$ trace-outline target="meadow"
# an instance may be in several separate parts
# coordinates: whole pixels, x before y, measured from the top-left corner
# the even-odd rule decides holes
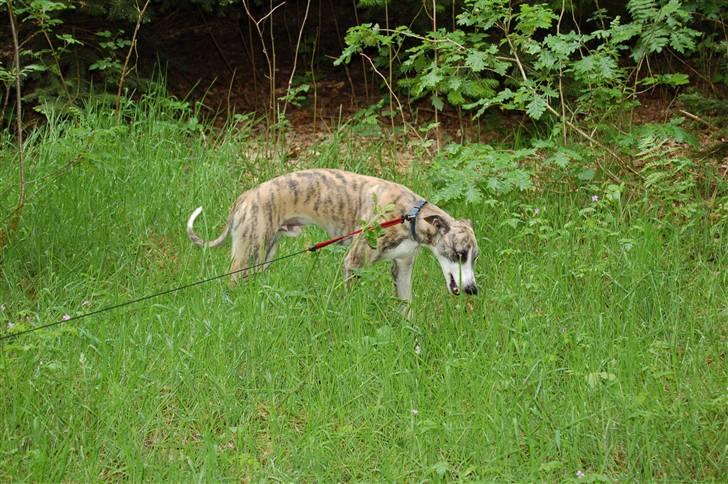
[[[0,342],[0,481],[181,481],[204,480],[406,481],[445,480],[574,482],[724,480],[728,469],[728,382],[725,359],[728,316],[727,227],[707,219],[684,225],[656,215],[646,205],[579,186],[565,191],[533,190],[508,195],[498,205],[449,203],[443,207],[456,217],[472,219],[481,245],[477,271],[480,294],[472,298],[448,296],[437,262],[424,250],[415,265],[413,318],[401,317],[386,262],[366,268],[351,290],[341,283],[342,247],[286,259],[236,289],[223,280]],[[93,104],[50,120],[27,141],[32,181],[20,224],[0,256],[0,337],[227,271],[229,250],[202,250],[188,242],[184,229],[188,215],[200,204],[206,208],[195,228],[208,238],[219,233],[231,202],[241,191],[273,176],[304,167],[337,167],[397,180],[426,197],[434,191],[424,161],[402,168],[392,155],[397,148],[385,135],[361,141],[345,125],[294,160],[280,155],[240,117],[223,130],[209,129],[179,100],[151,97],[140,100],[117,126],[110,106]],[[6,139],[0,151],[4,206],[13,204],[14,152]],[[283,241],[280,256],[326,238],[321,230],[307,229],[303,238]]]

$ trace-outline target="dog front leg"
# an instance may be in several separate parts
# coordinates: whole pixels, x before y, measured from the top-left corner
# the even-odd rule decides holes
[[[403,257],[392,260],[392,274],[396,291],[398,298],[406,302],[411,302],[412,296],[411,284],[414,259],[414,257]]]
[[[344,280],[348,287],[350,288],[355,278],[354,270],[362,268],[367,264],[373,262],[373,257],[374,251],[369,247],[367,243],[360,240],[357,240],[352,246],[344,259],[343,272]]]
[[[411,285],[414,256],[393,259],[392,264],[392,274],[397,295],[403,302],[400,308],[400,313],[410,321],[412,317],[412,306],[411,308],[412,294]]]

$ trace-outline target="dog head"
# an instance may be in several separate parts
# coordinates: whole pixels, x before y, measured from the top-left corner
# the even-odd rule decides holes
[[[441,211],[437,211],[441,213],[427,213],[423,214],[422,220],[429,225],[426,229],[427,233],[427,243],[440,264],[446,283],[449,292],[454,295],[458,295],[462,292],[471,295],[476,295],[478,291],[475,278],[474,265],[479,253],[476,238],[469,220],[454,220]]]

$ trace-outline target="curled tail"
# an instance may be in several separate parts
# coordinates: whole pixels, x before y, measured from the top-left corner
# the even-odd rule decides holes
[[[202,247],[213,248],[222,244],[228,236],[230,229],[230,223],[228,221],[222,234],[215,239],[210,241],[206,241],[202,239],[194,232],[193,225],[196,218],[202,211],[202,207],[197,207],[193,212],[189,218],[187,224],[187,234],[189,239],[195,244]]]

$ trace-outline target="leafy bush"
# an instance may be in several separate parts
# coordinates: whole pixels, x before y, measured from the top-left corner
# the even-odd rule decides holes
[[[465,145],[451,144],[442,151],[431,168],[434,183],[440,187],[433,197],[433,202],[438,202],[462,199],[469,203],[494,203],[493,197],[517,190],[526,190],[532,187],[531,171],[520,166],[519,162],[536,155],[536,149],[498,150],[487,144],[473,143]]]
[[[523,112],[536,121],[548,113],[564,122],[578,115],[595,117],[632,101],[640,88],[658,85],[679,86],[688,83],[688,77],[681,73],[664,73],[639,76],[645,61],[651,56],[669,48],[681,54],[693,53],[701,33],[690,26],[694,13],[679,1],[631,0],[626,7],[633,20],[625,22],[618,15],[610,20],[602,9],[591,20],[602,25],[588,33],[577,30],[561,31],[563,12],[557,13],[550,5],[525,3],[514,5],[506,0],[466,0],[457,20],[458,28],[449,31],[443,28],[420,35],[405,27],[386,30],[375,24],[363,24],[350,29],[346,37],[347,45],[337,63],[348,62],[354,54],[373,48],[378,49],[380,64],[385,68],[385,56],[389,48],[406,46],[398,67],[401,75],[399,85],[413,100],[428,96],[433,107],[442,111],[445,102],[471,110],[477,115],[492,107]],[[625,52],[629,52],[633,64],[623,62]],[[628,82],[636,77],[637,83]]]

